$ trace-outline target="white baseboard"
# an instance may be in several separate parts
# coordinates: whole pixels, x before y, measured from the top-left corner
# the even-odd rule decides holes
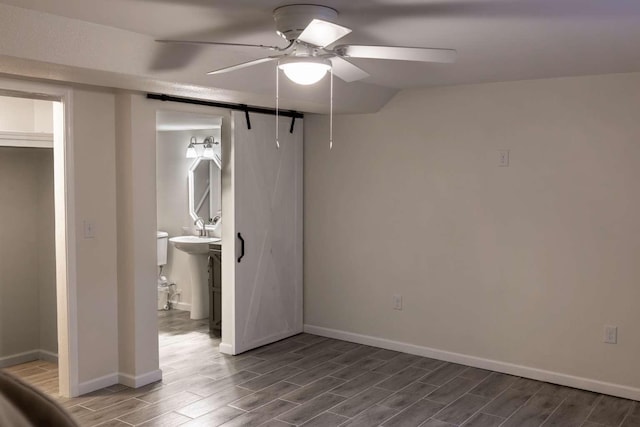
[[[119,377],[117,373],[114,373],[80,383],[78,386],[78,394],[82,395],[113,385],[118,384]]]
[[[312,325],[304,325],[304,332],[321,336],[363,344],[441,360],[533,379],[596,392],[640,401],[640,389],[638,388],[581,377],[520,365],[458,353],[451,352],[382,338]]]
[[[225,343],[221,342],[219,345],[219,349],[220,353],[226,354],[229,355],[233,355],[233,346],[230,344]]]
[[[135,376],[123,373],[119,373],[118,377],[119,383],[129,387],[136,388],[162,380],[162,370],[155,370],[141,375]]]
[[[48,362],[56,364],[58,363],[58,354],[45,350],[40,349],[38,352],[39,354],[39,359]]]
[[[2,357],[0,357],[0,368],[7,367],[23,363],[39,360],[40,357],[39,350],[34,350],[15,354]]]
[[[58,355],[55,353],[40,349],[38,350],[33,350],[12,355],[5,356],[0,358],[0,368],[2,368],[38,360],[41,360],[53,363],[58,363]]]
[[[78,389],[79,395],[83,395],[107,387],[117,384],[122,384],[133,388],[137,388],[158,381],[162,379],[162,370],[156,370],[141,375],[135,376],[122,373],[114,373],[90,380],[79,384]]]

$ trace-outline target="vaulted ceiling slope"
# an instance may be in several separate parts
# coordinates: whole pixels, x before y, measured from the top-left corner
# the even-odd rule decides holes
[[[275,8],[295,1],[259,0],[0,0],[0,73],[158,92],[267,106],[273,106],[275,94],[275,67],[271,63],[231,73],[207,77],[206,71],[262,57],[265,52],[248,49],[158,44],[155,39],[189,39],[285,46],[285,41],[275,34],[272,12]],[[361,82],[347,83],[336,80],[336,112],[369,112],[379,110],[398,90],[422,87],[498,81],[640,71],[640,0],[317,0],[317,4],[333,7],[339,11],[337,23],[355,30],[340,43],[453,48],[459,52],[456,64],[433,64],[378,60],[352,60],[356,64],[372,75]],[[328,108],[328,78],[311,87],[301,87],[282,79],[281,107],[310,112],[326,112]]]

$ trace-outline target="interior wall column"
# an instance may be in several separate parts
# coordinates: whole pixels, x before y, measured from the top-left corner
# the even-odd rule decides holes
[[[161,379],[158,357],[158,334],[156,308],[156,217],[155,213],[156,199],[155,176],[156,160],[155,145],[156,119],[154,110],[144,107],[144,97],[126,92],[119,92],[116,99],[117,121],[117,198],[118,238],[118,301],[119,361],[120,383],[133,387],[138,387]]]

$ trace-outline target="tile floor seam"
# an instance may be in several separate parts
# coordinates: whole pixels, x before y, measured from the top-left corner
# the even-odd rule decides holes
[[[473,393],[470,391],[464,394],[467,394],[478,397],[484,397],[484,396],[474,393]]]
[[[84,407],[95,412],[106,409],[108,408],[124,402],[125,401],[130,399],[124,399],[122,400],[116,402],[116,403],[101,407],[100,407],[97,409],[93,409],[87,406],[79,405]]]
[[[624,425],[624,424],[628,417],[630,417],[634,410],[634,406],[635,405],[631,404],[628,410],[622,420],[618,425],[617,427],[625,426]]]
[[[130,426],[135,426],[135,424],[132,424],[122,420],[118,418],[114,418],[113,420],[116,420]],[[106,424],[108,422],[113,421],[111,420],[110,420],[103,423],[101,424]],[[146,422],[150,420],[148,420],[143,421]]]
[[[453,427],[456,426],[460,426],[463,424],[456,425],[458,424],[454,424],[446,423],[440,420],[433,418],[433,416],[432,416],[420,423],[417,427],[421,427],[425,425],[431,421],[436,421],[444,423]]]
[[[168,412],[163,414],[152,418],[148,420],[143,421],[142,423],[136,425],[143,425],[150,422],[158,419],[162,417],[166,417],[168,415],[173,413],[177,414],[177,412],[171,411]]]
[[[325,412],[335,415],[346,417],[350,419],[355,418],[355,416],[350,417],[345,415],[343,415],[333,412],[329,410],[326,410]]]
[[[377,425],[380,426],[381,426],[389,420],[399,414],[402,411],[395,411],[386,418],[381,422]],[[392,409],[391,407],[390,409]]]
[[[611,427],[604,424],[598,423],[586,420],[580,425],[583,426],[587,423],[588,423],[592,425],[604,427]]]
[[[444,383],[436,388],[436,389],[432,391],[434,392],[438,390],[446,385],[450,383],[456,379],[460,377],[459,376],[455,376],[453,377],[445,383]],[[419,379],[415,381],[415,382],[419,382]],[[474,387],[478,385],[479,383],[474,386]],[[469,392],[465,393],[466,394]],[[433,385],[432,383],[431,385]]]
[[[552,415],[557,411],[558,411],[564,402],[568,400],[569,395],[566,396],[568,397],[566,397],[560,401],[560,402],[552,412],[546,417],[544,421],[540,423],[540,427],[543,427],[548,420],[551,419]]]
[[[117,417],[125,416],[142,409],[144,409],[150,406],[148,403],[136,398],[131,398],[133,399],[127,399],[124,401],[118,403],[123,403],[128,401],[131,400],[137,400],[142,403],[144,403],[147,405],[140,408],[137,408],[119,415],[118,416],[105,421],[98,424],[94,424],[93,426],[98,426],[107,422],[110,421],[117,419]],[[100,411],[95,411],[96,413]],[[117,404],[116,405],[112,405],[112,406],[116,406]],[[107,408],[102,408],[105,409]]]
[[[498,427],[504,426],[509,420],[512,417],[521,409],[532,399],[537,395],[538,391],[534,393],[523,403],[507,417],[505,419],[502,423],[500,423]]]
[[[625,422],[629,416],[628,414],[626,415],[625,416],[617,427],[625,426],[624,425]]]
[[[481,408],[480,408],[470,416],[459,424],[457,425],[461,426],[463,425],[476,415],[479,413],[481,413]]]
[[[512,388],[513,384],[512,385],[504,390],[492,399],[487,402],[478,412],[488,415],[494,416],[498,415],[486,413],[481,411],[489,406],[501,396],[508,392]],[[504,417],[499,417],[502,418],[506,418]]]
[[[281,396],[279,399],[289,403],[295,404],[296,406],[300,406],[301,404],[301,403],[294,402],[283,398]],[[319,395],[315,397],[321,396]],[[305,402],[303,403],[302,404],[307,403]],[[311,399],[309,400],[314,400],[312,399]]]
[[[436,417],[437,415],[444,411],[450,406],[452,405],[466,395],[470,394],[468,393],[467,393],[460,396],[451,402],[447,404],[443,404],[445,405],[437,412],[429,417],[429,418],[446,423],[447,422],[437,418]],[[427,399],[431,402],[442,404],[442,403]],[[483,396],[471,395],[474,396],[481,397]],[[459,424],[457,425],[462,425],[463,423]]]
[[[252,392],[256,392],[254,391],[242,386],[243,385],[236,385],[236,387],[242,388],[244,390],[250,391]],[[259,377],[254,377],[257,378]]]
[[[590,421],[589,420],[590,417],[593,413],[600,402],[603,398],[603,395],[600,395],[594,402],[592,407],[587,416],[583,422],[582,425],[583,425]],[[600,423],[595,423],[598,424]]]
[[[399,411],[394,414],[377,425],[381,426],[391,419],[409,410],[415,403],[414,403]]]
[[[291,410],[281,414],[277,417],[274,419],[276,419],[280,421],[283,421],[279,417],[286,414],[287,413],[299,408],[301,406],[324,395],[331,394],[333,394],[340,397],[344,397],[328,391],[327,391],[302,404],[295,408],[292,408]],[[346,399],[339,402],[328,408],[325,408],[323,411],[316,415],[317,416],[325,412],[327,412],[339,405],[345,401],[349,399],[347,397]],[[311,417],[311,418],[306,419],[301,425],[309,421],[315,417]],[[340,414],[335,414],[338,415]]]

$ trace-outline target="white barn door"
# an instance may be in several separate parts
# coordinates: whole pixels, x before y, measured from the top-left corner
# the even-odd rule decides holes
[[[233,112],[235,224],[235,238],[236,258],[235,262],[234,335],[234,353],[239,353],[302,332],[303,278],[303,120],[296,119],[293,133],[289,132],[291,119],[283,117],[279,119],[280,148],[276,149],[275,134],[275,116],[252,113],[250,118],[252,129],[248,129],[243,112]]]

